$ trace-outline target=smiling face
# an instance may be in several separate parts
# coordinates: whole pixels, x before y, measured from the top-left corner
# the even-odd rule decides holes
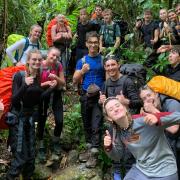
[[[108,117],[108,119],[116,122],[121,119],[125,117],[126,117],[127,110],[126,109],[120,102],[118,99],[112,99],[106,103],[104,108],[105,108],[106,113]]]
[[[168,13],[166,9],[161,9],[159,12],[159,16],[162,21],[166,21],[168,17]]]
[[[159,107],[159,103],[160,101],[157,93],[156,93],[149,89],[143,89],[142,91],[141,89],[140,96],[141,100],[142,98],[143,103],[152,103],[157,109]]]
[[[65,16],[63,15],[58,15],[56,18],[58,23],[63,25],[65,21]]]
[[[92,56],[94,56],[98,54],[99,48],[99,39],[96,37],[89,37],[86,42],[86,45],[89,51],[89,55]]]
[[[33,52],[35,53],[31,53],[27,61],[27,63],[29,67],[29,68],[31,71],[35,71],[39,69],[40,69],[40,67],[42,59],[42,55],[39,53]]]
[[[103,14],[105,23],[110,23],[112,20],[112,13],[111,13],[107,11],[108,12],[104,12]]]
[[[117,79],[119,77],[120,71],[119,70],[120,66],[116,60],[110,59],[106,61],[104,67],[108,75],[112,78]]]
[[[168,59],[168,60],[172,67],[176,67],[176,65],[180,63],[180,57],[178,52],[174,51],[170,51],[170,53]]]
[[[177,16],[175,12],[173,11],[172,11],[168,13],[168,17],[171,22],[176,22],[177,18]]]
[[[95,12],[98,17],[101,17],[102,15],[102,8],[99,6],[98,5],[95,9]]]
[[[30,37],[33,39],[38,40],[39,39],[41,35],[42,29],[40,26],[35,26],[31,29],[30,33]]]
[[[60,51],[58,49],[54,48],[50,49],[50,51],[48,53],[47,58],[47,62],[50,64],[54,64],[59,60],[60,56]]]

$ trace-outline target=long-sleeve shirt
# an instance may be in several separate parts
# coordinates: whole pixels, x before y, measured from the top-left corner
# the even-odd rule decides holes
[[[17,72],[19,73],[16,73],[13,80],[12,93],[12,107],[15,108],[16,111],[20,111],[21,109],[21,105],[26,108],[32,108],[40,103],[40,98],[43,92],[44,92],[42,88],[40,87],[40,83],[37,78],[34,78],[34,83],[28,86],[25,82],[25,78],[23,74],[21,72]]]
[[[172,125],[179,124],[180,122],[180,112],[176,112],[172,113],[161,113],[157,114],[160,118],[160,125],[155,125],[151,126],[147,125],[144,121],[144,117],[139,115],[139,117],[133,117],[132,132],[131,136],[129,138],[125,139],[122,138],[122,130],[116,130],[116,138],[112,144],[112,148],[107,154],[114,160],[120,159],[123,155],[123,144],[125,144],[131,153],[132,153],[136,160],[136,167],[146,175],[149,177],[164,177],[175,174],[177,171],[176,159],[170,147],[164,134],[164,129]]]
[[[14,56],[15,53],[13,53],[17,50],[18,51],[18,55],[20,59],[18,59],[22,64],[26,64],[27,59],[27,55],[30,50],[34,49],[38,49],[40,48],[38,43],[32,43],[28,37],[28,42],[29,41],[27,49],[25,49],[24,53],[23,51],[25,47],[27,42],[26,42],[27,40],[24,38],[20,40],[10,46],[6,49],[6,53],[8,57],[12,60],[13,63],[17,63],[17,61]]]

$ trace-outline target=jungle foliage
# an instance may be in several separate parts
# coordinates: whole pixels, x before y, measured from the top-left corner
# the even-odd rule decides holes
[[[0,0],[0,24],[1,30],[0,32],[1,46],[4,39],[6,41],[6,37],[10,34],[15,33],[24,35],[28,35],[29,31],[29,27],[33,24],[38,22],[46,31],[46,26],[49,21],[56,15],[60,13],[66,15],[71,25],[73,32],[75,31],[77,21],[79,13],[79,8],[86,7],[89,13],[92,13],[94,8],[96,4],[98,4],[105,8],[112,8],[114,13],[120,17],[126,20],[129,24],[130,31],[133,31],[134,24],[136,17],[142,14],[143,9],[150,8],[153,10],[155,17],[159,16],[158,15],[158,10],[163,7],[172,8],[179,0],[71,0],[67,1],[63,0]],[[43,43],[44,47],[47,46]]]
[[[46,48],[45,37],[46,27],[50,20],[58,14],[60,13],[65,15],[70,23],[72,31],[75,32],[77,22],[79,14],[79,10],[84,7],[86,8],[91,15],[96,4],[98,4],[105,8],[112,8],[115,15],[119,18],[126,20],[128,23],[130,32],[132,32],[135,24],[136,17],[142,15],[143,10],[147,8],[153,10],[154,16],[156,18],[158,18],[159,9],[165,7],[169,9],[173,7],[179,0],[68,0],[70,1],[62,0],[0,0],[0,55],[6,47],[6,40],[9,34],[15,33],[27,36],[31,25],[37,23],[44,27],[44,32],[42,36],[42,42],[43,48]],[[80,113],[80,109],[79,104],[75,104],[65,116],[65,124],[67,132],[70,134],[70,139],[76,139],[81,135],[82,131],[82,124],[80,124],[81,118]],[[129,35],[129,38],[125,41],[128,42],[128,47],[122,47],[123,57],[130,62],[135,61],[133,62],[143,63],[147,56],[144,52],[143,48],[136,39],[134,35]],[[159,58],[159,59],[155,67],[160,67],[161,71],[166,65],[164,60],[167,56],[163,53]],[[107,165],[109,165],[109,160],[102,152],[99,158]]]

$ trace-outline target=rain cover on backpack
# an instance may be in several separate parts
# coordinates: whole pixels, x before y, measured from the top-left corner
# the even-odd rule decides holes
[[[8,47],[20,40],[24,38],[24,36],[17,34],[12,34],[8,36],[7,41],[7,47]],[[1,64],[1,68],[10,67],[8,66],[13,66],[13,63],[12,62],[6,54]],[[16,52],[16,50],[13,55],[15,56]]]
[[[178,100],[180,100],[180,82],[178,82],[172,79],[162,76],[156,76],[152,78],[147,84],[152,90],[158,93],[160,93],[174,98]]]
[[[4,107],[4,112],[0,120],[0,129],[4,129],[8,128],[7,124],[5,122],[5,116],[6,114],[9,110],[11,102],[12,92],[12,86],[13,76],[16,72],[23,71],[27,68],[24,66],[16,66],[14,67],[8,67],[1,70],[0,71],[0,99],[4,100],[3,101]]]

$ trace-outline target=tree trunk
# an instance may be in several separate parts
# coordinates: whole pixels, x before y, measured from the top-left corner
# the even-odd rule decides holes
[[[8,6],[7,0],[4,0],[3,3],[3,19],[2,23],[3,21],[2,26],[3,37],[2,48],[0,50],[0,54],[4,55],[2,54],[4,54],[5,44],[6,46],[7,32],[7,4]]]

